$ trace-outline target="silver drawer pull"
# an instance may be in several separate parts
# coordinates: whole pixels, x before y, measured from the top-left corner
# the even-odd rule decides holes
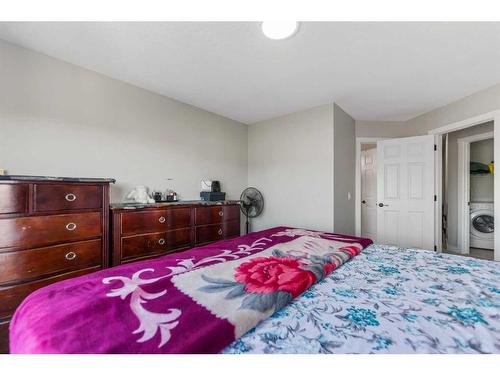
[[[223,232],[222,229],[219,229],[218,234],[221,235],[222,235]]]
[[[66,229],[70,231],[72,231],[76,229],[77,225],[74,223],[69,223],[66,225]]]
[[[166,220],[167,219],[163,216],[162,215],[159,219],[160,224],[161,223],[164,223]]]
[[[74,252],[68,252],[65,256],[66,259],[69,260],[74,260],[76,257],[76,253]]]
[[[223,211],[219,211],[219,216],[223,216]]]
[[[70,202],[71,202],[75,201],[77,197],[76,196],[76,195],[72,193],[68,193],[67,195],[66,193],[65,199]]]
[[[161,240],[160,238],[158,242],[160,245],[164,245],[165,243],[165,239],[161,238]]]

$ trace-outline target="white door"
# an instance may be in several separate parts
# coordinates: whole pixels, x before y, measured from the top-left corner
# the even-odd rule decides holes
[[[430,250],[434,249],[434,238],[435,234],[434,221],[434,189],[435,183],[434,162],[435,156],[433,135],[386,140],[377,142],[377,194],[378,198],[377,215],[377,242],[384,244],[390,244],[405,247],[416,247]]]
[[[377,152],[376,148],[361,151],[361,236],[372,239],[375,243],[377,236],[377,177],[376,162]]]

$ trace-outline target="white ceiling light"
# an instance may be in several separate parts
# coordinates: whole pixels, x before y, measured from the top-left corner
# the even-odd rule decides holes
[[[271,39],[277,40],[289,38],[296,33],[298,29],[299,23],[295,21],[289,21],[279,20],[277,21],[266,21],[262,22],[261,28],[265,36]]]

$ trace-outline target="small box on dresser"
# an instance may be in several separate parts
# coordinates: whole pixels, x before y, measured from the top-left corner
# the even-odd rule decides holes
[[[2,176],[0,182],[0,353],[8,352],[8,328],[10,320],[16,308],[28,294],[42,287],[58,281],[96,271],[108,266],[109,220],[109,183],[115,181],[110,179],[93,179]]]

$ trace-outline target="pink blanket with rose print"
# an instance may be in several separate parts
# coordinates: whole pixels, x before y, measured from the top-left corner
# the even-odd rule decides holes
[[[16,353],[216,353],[278,310],[354,256],[371,243],[369,239],[283,227],[279,227],[175,254],[100,271],[96,273],[58,283],[36,291],[23,302],[16,312],[11,324],[11,352]]]

